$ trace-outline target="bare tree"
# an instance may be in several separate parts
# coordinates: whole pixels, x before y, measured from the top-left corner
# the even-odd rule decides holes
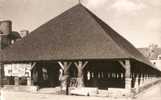
[[[150,44],[148,47],[148,57],[151,58],[154,56],[156,49],[157,51],[158,45],[156,44]]]

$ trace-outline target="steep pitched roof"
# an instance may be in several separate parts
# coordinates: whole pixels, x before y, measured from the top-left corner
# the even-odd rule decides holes
[[[150,65],[149,61],[131,44],[125,39],[117,33],[110,27],[80,4],[78,4],[72,8],[41,26],[32,32],[31,33],[31,34],[7,48],[3,50],[3,61],[29,61],[50,60],[62,60],[85,59],[134,59]]]

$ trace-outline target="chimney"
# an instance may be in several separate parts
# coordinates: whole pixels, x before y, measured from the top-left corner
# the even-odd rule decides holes
[[[29,33],[29,31],[27,30],[21,30],[20,33],[20,35],[22,38],[28,35]]]
[[[9,20],[3,20],[5,21],[0,21],[0,49],[2,49],[8,46],[9,44],[10,46],[10,41],[8,37],[8,36],[12,31],[12,22]]]

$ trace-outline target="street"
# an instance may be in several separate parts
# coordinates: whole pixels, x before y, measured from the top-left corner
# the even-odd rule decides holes
[[[19,92],[7,91],[3,92],[3,98],[1,99],[6,100],[64,100],[64,97],[67,100],[77,99],[78,100],[86,100],[84,99],[93,100],[161,100],[161,83],[157,83],[159,84],[153,86],[139,94],[134,98],[130,99],[132,98],[121,98],[117,97],[119,98],[105,97],[94,97],[90,96],[92,97],[82,96],[71,96],[61,95],[47,94],[35,93],[23,92]]]
[[[161,100],[161,83],[158,84],[152,87],[137,95],[135,99],[133,100]]]

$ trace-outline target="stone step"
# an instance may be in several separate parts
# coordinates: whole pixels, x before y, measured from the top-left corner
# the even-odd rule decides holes
[[[38,90],[38,93],[50,93],[48,94],[53,93],[58,93],[56,92],[61,91],[61,88],[60,87],[57,87],[53,88],[42,88]]]

